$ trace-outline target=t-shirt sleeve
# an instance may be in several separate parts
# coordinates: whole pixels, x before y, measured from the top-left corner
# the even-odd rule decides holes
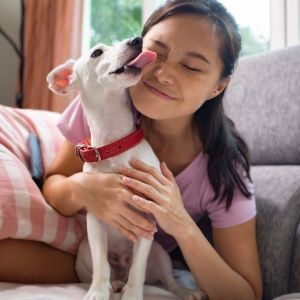
[[[60,119],[57,124],[57,126],[66,139],[70,141],[71,143],[76,144],[81,142],[90,136],[90,132],[89,127],[86,120],[79,96],[74,99],[64,111]]]
[[[208,215],[212,222],[212,226],[216,228],[225,228],[235,226],[246,222],[255,217],[256,213],[256,203],[254,193],[254,188],[248,177],[244,177],[244,181],[248,189],[252,194],[251,198],[248,198],[242,194],[238,188],[235,189],[232,203],[229,209],[230,210],[226,210],[226,201],[219,202],[218,200],[212,201],[207,202],[206,208]]]

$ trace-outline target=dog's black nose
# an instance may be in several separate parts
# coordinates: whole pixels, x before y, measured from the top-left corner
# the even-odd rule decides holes
[[[130,46],[131,46],[137,49],[137,50],[141,50],[142,49],[142,45],[143,41],[142,37],[135,37],[131,39],[130,39],[127,44]]]

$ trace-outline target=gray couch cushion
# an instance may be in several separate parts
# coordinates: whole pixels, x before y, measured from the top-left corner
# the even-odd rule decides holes
[[[232,118],[240,132],[247,142],[250,149],[253,164],[300,164],[300,45],[249,57],[241,59],[225,94],[224,104],[226,113]]]
[[[254,166],[250,169],[254,184],[257,202],[257,233],[260,257],[264,281],[264,299],[271,299],[277,296],[288,293],[290,276],[293,254],[294,240],[299,222],[300,202],[300,190],[299,186],[300,178],[300,166]]]

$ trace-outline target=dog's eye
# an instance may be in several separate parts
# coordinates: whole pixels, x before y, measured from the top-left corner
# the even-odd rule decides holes
[[[91,55],[92,58],[95,58],[100,56],[101,54],[102,56],[103,51],[100,49],[96,49]]]

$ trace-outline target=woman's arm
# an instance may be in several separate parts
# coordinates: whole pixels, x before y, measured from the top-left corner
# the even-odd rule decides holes
[[[117,229],[132,241],[136,241],[138,236],[142,235],[147,238],[153,238],[153,233],[157,227],[139,214],[130,209],[124,199],[132,196],[132,192],[127,188],[122,185],[120,175],[116,174],[92,173],[86,173],[82,172],[83,162],[76,156],[74,146],[66,140],[62,145],[56,157],[49,167],[45,182],[43,186],[43,193],[49,204],[62,214],[68,216],[73,215],[83,208],[92,213],[101,220]]]
[[[62,214],[68,216],[73,215],[81,209],[82,209],[84,205],[74,199],[74,191],[72,185],[72,181],[74,174],[78,174],[82,172],[83,165],[82,161],[76,156],[74,149],[74,145],[69,142],[66,139],[61,146],[54,160],[50,165],[47,171],[46,178],[43,187],[43,193],[48,203]]]
[[[257,249],[256,232],[256,218],[240,225],[228,228],[222,229],[213,228],[213,234],[214,246],[222,258],[229,264],[232,269],[238,273],[249,282],[255,293],[256,299],[262,299],[262,279],[259,258]]]
[[[240,225],[225,229],[214,229],[213,232],[215,248],[209,243],[201,231],[185,209],[183,205],[179,189],[171,172],[163,163],[161,167],[162,174],[153,168],[140,162],[132,162],[133,168],[122,168],[121,171],[125,176],[123,180],[124,184],[140,194],[144,195],[145,198],[135,195],[128,202],[137,208],[153,214],[156,220],[163,230],[174,237],[179,245],[187,263],[201,288],[212,300],[219,299],[225,300],[239,299],[248,300],[261,299],[262,289],[260,270],[256,245],[255,228],[255,219]],[[145,200],[149,199],[153,201]]]
[[[210,299],[220,299],[224,300],[229,299],[262,299],[262,286],[260,269],[255,236],[255,218],[243,224],[225,229],[213,229],[213,235],[214,249],[208,242],[196,224],[190,219],[190,225],[184,225],[185,231],[176,233],[176,239],[186,261],[189,267],[199,284],[207,293]]]

